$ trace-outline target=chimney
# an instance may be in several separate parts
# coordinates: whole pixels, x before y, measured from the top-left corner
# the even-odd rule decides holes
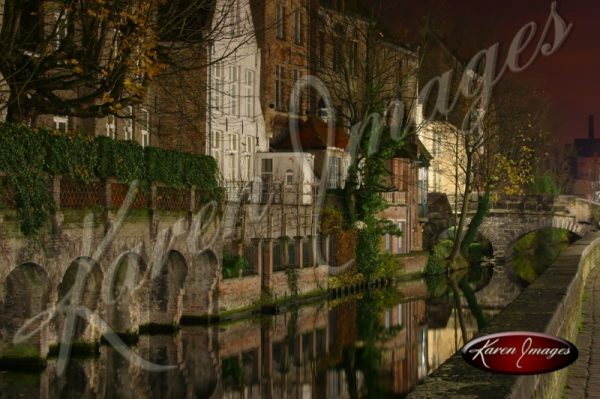
[[[593,140],[595,135],[594,128],[594,115],[589,115],[588,130],[588,135],[590,140]]]

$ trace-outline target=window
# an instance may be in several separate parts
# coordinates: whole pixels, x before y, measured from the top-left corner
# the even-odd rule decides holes
[[[276,38],[284,40],[285,38],[285,9],[282,5],[278,4],[276,8]]]
[[[125,106],[125,111],[124,128],[125,140],[133,140],[133,110],[132,106],[127,106],[126,108]]]
[[[428,167],[421,167],[419,170],[418,190],[419,189],[418,195],[419,209],[419,217],[425,217],[427,213],[427,202],[428,180]]]
[[[275,271],[279,271],[283,269],[283,265],[281,253],[281,245],[280,240],[276,240],[273,244],[273,270]]]
[[[231,179],[232,180],[236,180],[238,177],[238,158],[237,153],[230,153],[229,156],[229,171]]]
[[[295,42],[297,44],[302,44],[303,40],[302,33],[302,15],[301,10],[297,9],[294,14],[295,24],[294,32]]]
[[[237,152],[238,150],[238,135],[233,133],[228,135],[228,150],[231,152]]]
[[[255,100],[254,95],[255,97],[254,87],[255,77],[255,73],[253,70],[247,69],[245,75],[245,115],[248,117],[255,117],[255,107],[254,109]]]
[[[386,233],[384,237],[385,239],[385,246],[384,248],[386,253],[391,253],[392,251],[392,245],[391,234],[387,233]]]
[[[340,172],[340,158],[336,157],[330,157],[329,160],[328,189],[335,189],[340,188],[339,180]]]
[[[292,85],[295,85],[301,78],[301,72],[298,70],[293,70],[293,78]],[[301,116],[303,112],[303,99],[301,94],[299,97],[298,111]]]
[[[309,266],[311,261],[311,250],[312,252],[311,245],[311,240],[309,239],[305,239],[302,243],[302,247],[303,257],[302,262],[303,266]]]
[[[54,14],[54,23],[55,23],[53,35],[55,38],[55,46],[58,48],[61,44],[68,36],[68,22],[67,18],[66,11],[56,11]]]
[[[217,132],[214,132],[211,138],[212,143],[211,144],[211,148],[216,150],[220,150],[221,149],[222,133],[219,131],[215,131]]]
[[[288,265],[291,267],[296,267],[297,265],[296,252],[296,245],[294,241],[293,240],[289,242],[288,249]]]
[[[238,135],[233,133],[228,135],[228,150],[229,160],[228,164],[229,168],[229,174],[231,179],[234,180],[238,178],[238,159],[239,139]]]
[[[236,0],[235,4],[232,4],[230,12],[230,31],[232,36],[234,36],[241,33],[242,29],[241,16],[240,4]]]
[[[263,186],[262,191],[262,197],[261,201],[264,202],[268,201],[273,187],[273,159],[270,158],[266,159],[262,159],[261,164],[261,177]]]
[[[231,115],[239,116],[239,110],[240,94],[239,90],[240,82],[240,74],[241,66],[230,66],[230,94],[231,98],[230,107]]]
[[[403,313],[402,308],[402,304],[398,304],[397,307],[397,326],[400,326],[400,328],[403,324],[403,319],[402,317]]]
[[[223,107],[224,103],[223,99],[224,71],[224,67],[222,62],[217,62],[213,67],[213,74],[214,82],[213,86],[212,103],[212,107],[216,110],[223,111]]]
[[[335,40],[335,44],[333,50],[333,62],[332,67],[335,72],[340,72],[342,68],[343,65],[342,46],[343,39],[341,37],[337,36],[334,40]]]
[[[388,331],[392,326],[392,313],[390,309],[387,309],[385,312],[385,322],[384,320],[385,327]]]
[[[285,176],[285,185],[289,187],[293,186],[294,182],[294,172],[291,170],[287,170]]]
[[[211,141],[211,147],[212,155],[215,159],[218,165],[220,171],[224,170],[223,169],[222,161],[223,159],[222,151],[223,147],[223,133],[220,131],[216,131],[212,134]]]
[[[116,137],[116,127],[115,116],[113,115],[109,115],[108,117],[107,115],[106,126],[106,135],[111,138],[115,139]]]
[[[350,50],[351,52],[349,62],[349,71],[352,75],[357,73],[357,69],[358,47],[358,42],[354,40],[352,40],[350,46]]]
[[[318,53],[317,66],[320,70],[325,64],[326,48],[325,36],[325,32],[320,30],[318,38]]]
[[[402,236],[397,237],[397,252],[398,254],[402,254],[406,253],[404,244],[405,234],[405,222],[403,221],[398,223],[398,229],[403,232]]]
[[[53,118],[54,128],[59,131],[63,133],[67,133],[68,131],[68,116],[54,116]]]
[[[140,128],[142,140],[141,146],[145,147],[150,145],[150,115],[149,111],[145,109],[140,109]]]
[[[275,109],[279,111],[283,110],[283,85],[284,71],[283,66],[279,65],[276,68],[275,94]]]

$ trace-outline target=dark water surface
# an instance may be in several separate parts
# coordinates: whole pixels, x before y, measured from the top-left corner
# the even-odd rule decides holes
[[[50,359],[47,368],[41,373],[0,372],[0,399],[9,398],[121,398],[125,399],[216,398],[374,398],[402,397],[464,344],[454,300],[447,294],[434,299],[429,298],[428,285],[423,279],[400,284],[396,287],[357,295],[353,297],[300,308],[281,315],[206,327],[183,327],[174,335],[143,335],[131,349],[144,358],[155,363],[175,365],[172,370],[165,372],[149,372],[127,361],[110,346],[102,346],[99,356],[91,358],[71,358],[65,374],[56,376],[56,359]],[[461,311],[469,340],[478,330],[477,321],[463,300]],[[480,309],[488,319],[496,314],[499,310],[497,304]]]

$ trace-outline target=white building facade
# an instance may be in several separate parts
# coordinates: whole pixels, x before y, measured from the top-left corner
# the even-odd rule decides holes
[[[217,0],[212,26],[214,36],[218,38],[212,44],[209,51],[208,97],[206,146],[208,154],[216,159],[226,187],[238,186],[254,180],[259,174],[257,167],[257,153],[268,151],[268,139],[265,133],[264,119],[260,103],[260,84],[261,58],[254,31],[254,25],[248,0]]]

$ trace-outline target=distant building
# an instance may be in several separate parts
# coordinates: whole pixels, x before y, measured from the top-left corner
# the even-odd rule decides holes
[[[429,169],[428,192],[443,193],[450,197],[460,194],[464,189],[464,166],[466,163],[466,158],[463,140],[463,135],[459,129],[450,123],[432,120],[421,123],[418,133],[420,139],[433,158]]]
[[[574,142],[572,165],[572,171],[574,180],[572,193],[590,200],[600,202],[600,139],[595,137],[594,116],[590,114],[588,125],[588,137],[584,139],[576,139]]]
[[[402,236],[398,237],[388,234],[383,237],[383,244],[385,252],[392,254],[405,254],[415,251],[423,251],[423,231],[424,225],[427,221],[427,202],[428,170],[431,160],[431,156],[416,135],[412,135],[402,150],[398,151],[393,158],[388,161],[388,169],[390,173],[390,182],[391,191],[382,194],[390,206],[380,213],[379,218],[393,222],[403,232]]]

